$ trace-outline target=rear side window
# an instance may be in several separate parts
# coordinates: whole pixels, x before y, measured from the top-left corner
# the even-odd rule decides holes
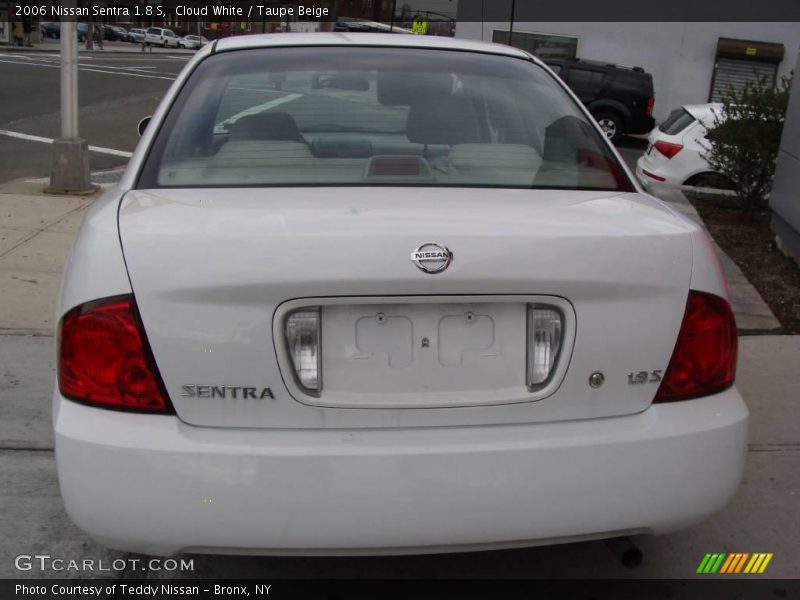
[[[160,30],[156,28],[149,28],[148,30],[147,28],[147,33],[153,35],[160,35]]]
[[[653,97],[653,90],[652,79],[645,74],[623,69],[617,69],[613,85],[614,89],[620,91],[643,96]]]
[[[570,86],[580,90],[591,91],[599,91],[602,87],[605,76],[604,72],[572,67],[568,72],[568,78]]]
[[[211,55],[198,65],[176,99],[147,156],[137,185],[140,189],[164,187],[319,186],[326,185],[503,187],[561,189],[634,190],[608,145],[561,86],[541,67],[527,60],[478,53],[407,48],[303,47],[242,50]]]
[[[685,129],[695,121],[695,118],[689,113],[685,109],[681,108],[673,111],[665,121],[660,124],[658,128],[664,133],[670,135],[676,135]]]

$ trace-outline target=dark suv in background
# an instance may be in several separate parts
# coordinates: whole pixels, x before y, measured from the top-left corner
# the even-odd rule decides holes
[[[613,142],[617,142],[623,135],[648,133],[656,126],[652,115],[654,100],[653,76],[640,67],[628,67],[596,61],[577,59],[565,60],[547,59],[543,61],[562,78],[594,116],[606,134]]]

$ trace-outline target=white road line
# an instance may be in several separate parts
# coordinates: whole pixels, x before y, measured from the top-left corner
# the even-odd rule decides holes
[[[249,115],[262,113],[282,104],[301,98],[304,94],[296,93],[292,93],[256,106],[251,107],[226,119],[215,126],[215,133],[224,133],[227,126],[237,121],[241,118]]]
[[[147,73],[132,73],[121,71],[116,71],[100,70],[105,67],[100,66],[93,68],[88,68],[84,66],[79,66],[79,71],[91,72],[115,75],[122,75],[136,77],[167,80],[170,81],[174,81],[175,77],[165,77]],[[60,69],[59,63],[47,63],[43,61],[37,62],[24,62],[4,60],[0,59],[0,63],[11,64],[16,64],[28,66],[35,66]]]
[[[54,140],[51,138],[27,134],[0,129],[0,135],[4,135],[10,137],[24,140],[51,144]],[[132,156],[132,152],[123,151],[109,148],[95,146],[89,145],[88,149],[93,152],[107,154],[126,158],[130,158]]]

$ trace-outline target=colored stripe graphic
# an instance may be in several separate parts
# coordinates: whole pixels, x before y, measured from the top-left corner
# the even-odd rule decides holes
[[[735,556],[734,554],[729,554],[722,567],[720,571],[720,573],[728,573],[732,564],[734,560]]]
[[[706,553],[696,571],[699,574],[759,574],[764,573],[767,566],[773,557],[773,553]]]
[[[697,573],[706,573],[705,569],[711,557],[711,554],[707,553],[701,562],[696,572]]]
[[[739,555],[741,557],[736,565],[734,570],[731,571],[734,573],[740,573],[742,570],[744,566],[745,562],[748,558],[749,557],[749,553],[743,553]]]

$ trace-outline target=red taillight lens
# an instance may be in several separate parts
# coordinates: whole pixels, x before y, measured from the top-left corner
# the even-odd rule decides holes
[[[683,146],[679,144],[676,144],[664,141],[657,141],[654,145],[655,149],[663,155],[668,159],[672,158],[680,152],[683,148]]]
[[[646,113],[648,116],[652,116],[652,114],[654,107],[654,99],[653,97],[649,97],[646,102]]]
[[[61,394],[70,399],[97,406],[121,410],[167,414],[174,414],[174,410],[165,392],[141,326],[133,297],[126,295],[86,303],[70,310],[62,319],[59,325],[58,383]]]
[[[689,399],[721,392],[734,383],[737,357],[737,331],[734,315],[728,302],[719,296],[690,290],[685,314],[674,352],[657,394],[654,402],[665,402]]]

